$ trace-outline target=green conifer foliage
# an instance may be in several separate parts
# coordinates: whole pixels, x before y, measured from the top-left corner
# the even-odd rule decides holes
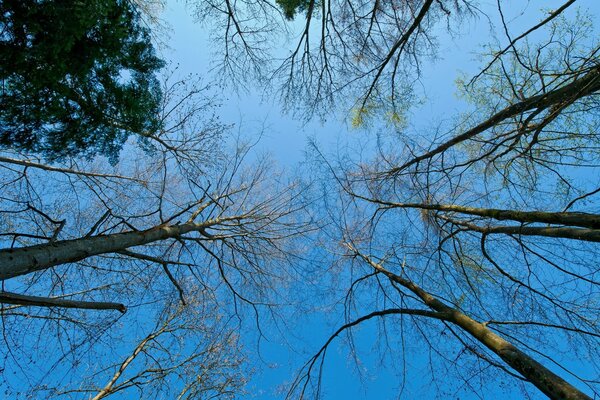
[[[141,25],[139,15],[127,0],[96,0],[91,2],[79,0],[1,0],[0,6],[0,145],[40,153],[51,159],[77,154],[89,155],[104,154],[114,159],[130,133],[143,135],[160,127],[158,110],[162,95],[155,74],[165,64],[156,55],[147,29]]]

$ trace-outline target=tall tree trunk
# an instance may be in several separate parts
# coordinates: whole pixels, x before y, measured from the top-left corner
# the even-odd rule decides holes
[[[600,90],[600,66],[592,69],[584,75],[561,87],[555,89],[548,92],[527,98],[520,102],[508,106],[478,125],[456,136],[425,153],[419,156],[413,158],[401,165],[391,169],[386,173],[391,174],[398,173],[412,165],[417,164],[432,157],[443,152],[456,145],[472,138],[497,125],[504,120],[511,118],[532,110],[540,110],[545,109],[557,104],[571,103],[579,99],[593,94]]]
[[[444,216],[435,216],[467,230],[488,234],[501,234],[521,236],[540,236],[556,238],[561,238],[594,242],[600,242],[600,229],[575,228],[571,227],[554,227],[526,226],[522,225],[516,226],[510,226],[492,225],[482,226],[464,221]]]
[[[385,275],[392,281],[408,289],[416,295],[430,308],[444,315],[445,320],[458,326],[489,349],[549,397],[556,400],[570,399],[579,400],[591,400],[591,398],[548,369],[512,344],[491,330],[486,325],[475,320],[466,315],[459,310],[447,305],[419,287],[413,282],[389,271],[351,246],[348,247],[377,271]]]
[[[218,223],[223,220],[210,220],[202,223],[190,222],[178,225],[158,226],[145,230],[94,236],[18,248],[0,250],[0,280],[16,277],[62,264],[79,261],[91,256],[113,253],[133,247],[180,236],[193,231],[200,232],[209,227]]]
[[[0,291],[0,303],[24,306],[52,307],[67,308],[102,310],[117,310],[123,313],[127,312],[125,304],[110,302],[97,302],[73,300],[55,297],[44,297],[24,295],[20,294],[3,291]]]
[[[389,207],[402,208],[412,208],[426,210],[445,212],[455,212],[461,214],[472,215],[499,220],[510,220],[525,223],[537,223],[556,224],[594,229],[600,229],[600,215],[591,213],[573,212],[524,211],[517,210],[471,207],[451,204],[417,203],[399,203],[370,199],[358,195],[357,197],[373,203],[385,205]]]

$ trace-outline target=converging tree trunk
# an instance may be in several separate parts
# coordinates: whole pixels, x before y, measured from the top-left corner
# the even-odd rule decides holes
[[[380,264],[349,246],[352,251],[366,262],[376,271],[386,276],[391,281],[400,285],[414,294],[427,306],[441,315],[445,321],[455,324],[493,352],[501,359],[553,400],[562,400],[566,399],[579,400],[590,400],[591,398],[548,369],[512,344],[491,330],[484,324],[471,318],[459,310],[444,303],[411,281],[389,271]]]
[[[42,270],[62,264],[76,262],[92,256],[117,252],[133,247],[168,239],[176,238],[190,232],[202,232],[207,228],[223,221],[223,218],[199,223],[190,222],[178,225],[157,226],[143,231],[134,231],[59,241],[46,244],[17,248],[0,250],[0,279],[4,280]]]

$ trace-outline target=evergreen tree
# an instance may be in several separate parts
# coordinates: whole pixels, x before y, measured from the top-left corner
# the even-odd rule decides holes
[[[154,73],[165,64],[156,55],[147,29],[141,26],[139,16],[127,0],[101,0],[90,2],[71,0],[3,0],[0,4],[0,77],[2,84],[0,95],[0,145],[42,153],[51,159],[74,154],[104,154],[114,159],[128,136],[133,133],[142,135],[161,126],[157,112],[162,95]]]

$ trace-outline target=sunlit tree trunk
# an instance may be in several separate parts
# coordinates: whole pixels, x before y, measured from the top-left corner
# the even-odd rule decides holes
[[[495,333],[484,324],[473,319],[463,313],[459,310],[444,303],[411,281],[389,271],[369,257],[363,255],[355,249],[351,248],[359,256],[365,260],[374,270],[387,276],[391,281],[404,287],[419,297],[421,301],[431,309],[441,314],[447,322],[455,324],[493,352],[505,362],[552,399],[592,399],[586,395],[503,338]]]
[[[52,243],[9,249],[0,250],[0,279],[8,279],[38,271],[62,264],[76,262],[92,256],[118,252],[133,247],[147,244],[168,239],[176,238],[191,232],[202,232],[209,227],[228,220],[237,219],[242,217],[230,217],[210,220],[202,223],[189,222],[178,225],[161,225],[142,231],[134,231],[52,242]]]

